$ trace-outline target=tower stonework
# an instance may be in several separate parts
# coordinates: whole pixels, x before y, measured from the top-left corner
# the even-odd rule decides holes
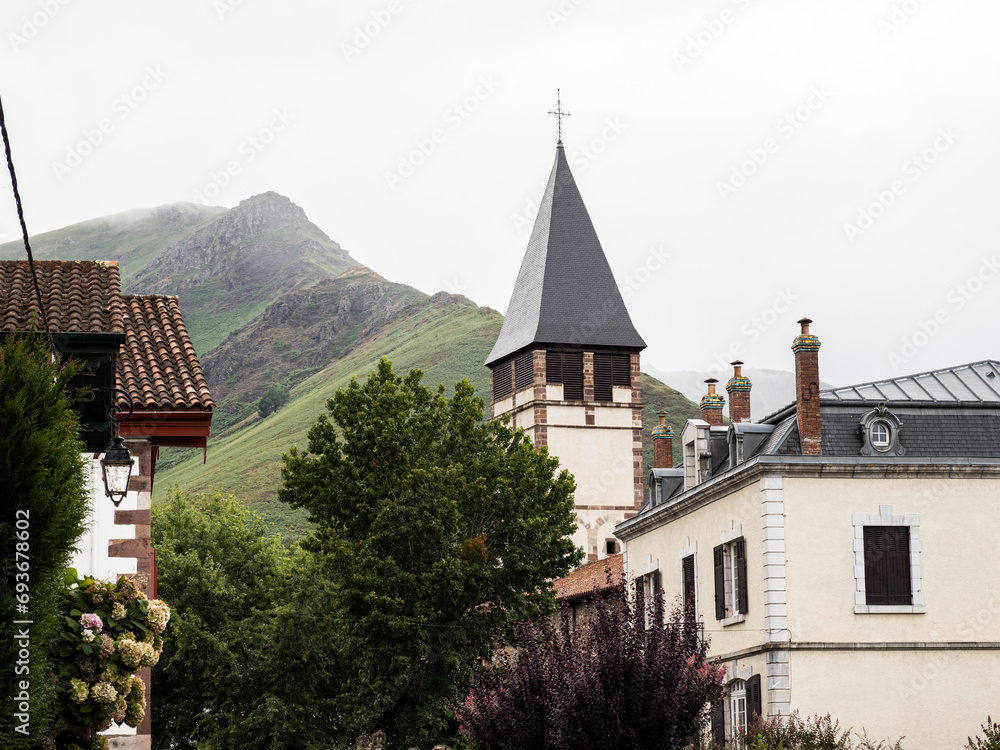
[[[642,506],[644,494],[640,352],[646,345],[634,328],[560,143],[497,342],[489,356],[491,413],[494,418],[509,415],[514,425],[522,428],[538,448],[546,447],[576,479],[575,507],[577,515],[576,544],[584,549],[587,561],[599,559],[622,550],[613,533],[615,525],[635,514]]]

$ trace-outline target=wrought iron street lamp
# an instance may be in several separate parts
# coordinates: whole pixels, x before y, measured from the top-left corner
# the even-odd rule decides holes
[[[129,481],[133,466],[132,458],[121,437],[116,434],[101,460],[102,472],[106,495],[110,498],[117,508],[127,494]]]
[[[128,491],[128,486],[133,466],[132,458],[123,440],[118,433],[120,422],[130,418],[133,412],[134,404],[129,394],[124,390],[112,387],[111,392],[123,394],[128,403],[128,414],[121,418],[117,417],[117,404],[113,402],[107,411],[108,418],[113,424],[114,435],[111,443],[101,460],[102,473],[106,494],[118,508]]]

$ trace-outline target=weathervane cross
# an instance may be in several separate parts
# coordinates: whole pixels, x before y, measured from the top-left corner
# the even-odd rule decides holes
[[[561,93],[560,89],[557,89],[557,106],[555,110],[548,111],[548,114],[557,116],[557,130],[558,136],[557,141],[557,145],[562,145],[562,121],[563,117],[571,116],[571,113],[563,111],[561,108]]]

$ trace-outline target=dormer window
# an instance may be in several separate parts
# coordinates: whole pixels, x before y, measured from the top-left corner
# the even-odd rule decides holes
[[[905,449],[900,442],[900,431],[902,424],[898,418],[890,412],[884,402],[874,409],[862,416],[859,424],[862,440],[861,455],[872,456],[899,456],[904,455]]]

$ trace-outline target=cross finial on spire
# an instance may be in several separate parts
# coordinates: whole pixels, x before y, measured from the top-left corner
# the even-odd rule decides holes
[[[557,145],[562,145],[562,118],[565,117],[571,116],[571,113],[563,111],[561,108],[561,93],[560,89],[557,89],[557,106],[555,110],[550,110],[548,114],[557,116],[557,131],[558,135],[557,140]]]

